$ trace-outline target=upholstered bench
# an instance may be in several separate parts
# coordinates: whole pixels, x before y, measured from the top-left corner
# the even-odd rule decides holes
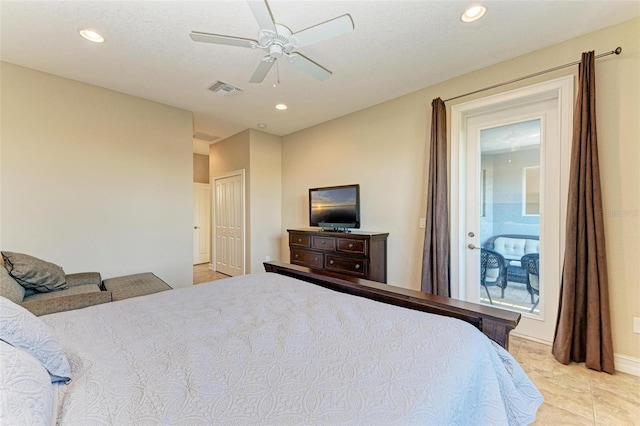
[[[172,289],[170,286],[152,273],[141,273],[137,274],[112,278],[103,280],[103,288],[111,293],[113,301],[123,300],[128,298],[141,296]]]

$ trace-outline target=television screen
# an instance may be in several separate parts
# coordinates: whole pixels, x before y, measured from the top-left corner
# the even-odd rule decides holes
[[[310,226],[317,226],[336,229],[359,228],[360,224],[359,193],[359,185],[347,185],[342,186],[319,188],[313,188],[309,190]]]

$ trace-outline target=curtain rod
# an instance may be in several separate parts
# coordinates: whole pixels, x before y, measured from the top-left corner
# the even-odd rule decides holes
[[[556,67],[541,71],[525,76],[508,81],[500,83],[454,97],[444,100],[445,103],[453,100],[467,96],[485,91],[520,81],[565,68],[579,64],[580,64],[581,60],[562,65]],[[596,59],[614,54],[619,55],[622,51],[622,47],[617,47],[615,50],[600,54],[594,57]]]

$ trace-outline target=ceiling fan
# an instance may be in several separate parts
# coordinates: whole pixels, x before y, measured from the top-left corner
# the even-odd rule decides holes
[[[286,26],[275,22],[268,4],[266,0],[247,2],[260,28],[257,40],[239,37],[193,31],[190,34],[191,39],[197,42],[202,42],[264,50],[267,54],[263,58],[249,81],[253,83],[261,83],[277,60],[284,57],[291,63],[312,76],[322,81],[330,77],[332,72],[314,61],[298,52],[297,49],[308,45],[326,40],[345,33],[353,31],[354,27],[353,21],[350,15],[346,14],[318,24],[294,33]]]

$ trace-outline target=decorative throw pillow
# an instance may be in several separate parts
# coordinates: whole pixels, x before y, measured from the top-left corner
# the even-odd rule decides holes
[[[0,393],[0,424],[5,425],[41,425],[52,424],[52,417],[54,410],[54,397],[53,388],[48,373],[34,357],[27,353],[4,342],[0,341]]]
[[[6,298],[0,296],[0,340],[27,352],[39,361],[48,372],[52,382],[68,382],[71,378],[71,369],[65,353],[53,333],[51,328],[26,309],[12,302]]]
[[[25,289],[11,276],[3,265],[0,265],[0,296],[5,297],[15,303],[20,303],[24,298],[25,293]]]
[[[27,290],[31,289],[40,292],[47,292],[67,288],[64,270],[59,266],[54,264],[25,254],[2,251],[2,256],[4,260],[7,270],[13,278]]]

